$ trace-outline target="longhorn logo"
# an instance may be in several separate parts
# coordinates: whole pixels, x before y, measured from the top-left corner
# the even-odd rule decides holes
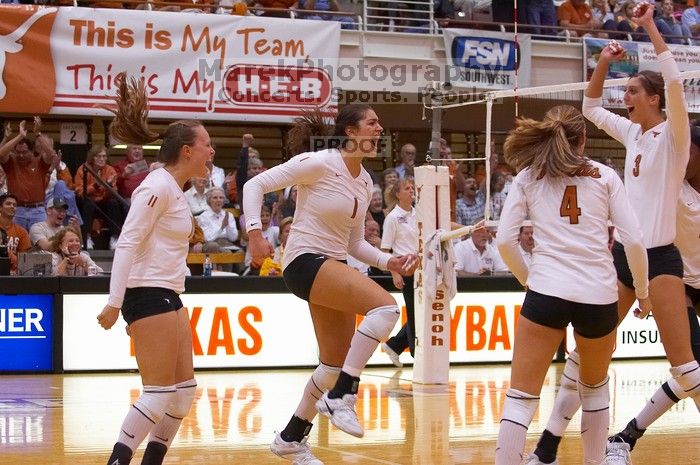
[[[56,12],[58,8],[43,8],[38,10],[21,25],[9,34],[0,36],[0,101],[4,98],[7,92],[7,88],[4,77],[5,66],[7,59],[7,55],[11,53],[19,53],[23,48],[23,44],[19,42],[24,36],[34,23],[44,16]]]

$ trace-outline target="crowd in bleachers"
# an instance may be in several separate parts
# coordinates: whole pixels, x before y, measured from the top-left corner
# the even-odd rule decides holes
[[[517,0],[517,11],[513,0],[428,0],[405,2],[398,0],[367,0],[364,6],[356,0],[99,0],[77,0],[80,7],[151,9],[161,11],[290,17],[341,22],[343,29],[357,29],[359,25],[358,16],[363,16],[362,21],[369,30],[424,33],[432,32],[431,19],[439,26],[498,29],[517,20],[522,31],[544,36],[590,36],[624,40],[647,41],[646,33],[631,20],[632,10],[637,0]],[[691,0],[659,0],[655,2],[655,23],[669,43],[695,43],[700,33],[700,6]],[[74,0],[0,0],[0,3],[45,4],[73,6]]]
[[[161,168],[160,162],[147,163],[141,146],[127,145],[124,157],[109,162],[108,149],[102,145],[94,145],[88,152],[86,161],[72,174],[53,147],[52,138],[40,134],[38,127],[31,135],[23,122],[15,135],[8,124],[0,148],[0,246],[6,245],[13,273],[18,273],[18,254],[28,252],[52,254],[52,270],[55,275],[87,275],[99,269],[90,258],[89,251],[93,249],[114,249],[129,206],[131,195],[151,170]],[[248,180],[266,169],[251,134],[244,134],[236,167],[227,173],[209,160],[209,178],[192,178],[184,193],[196,224],[196,232],[189,243],[191,253],[220,254],[235,253],[246,254],[242,264],[217,264],[219,269],[244,274],[278,276],[285,243],[295,210],[297,187],[266,195],[261,214],[264,236],[275,250],[275,255],[259,269],[252,268],[250,256],[246,250],[245,218],[240,213],[243,187]],[[380,249],[387,215],[398,205],[398,184],[406,180],[412,183],[417,152],[415,144],[405,143],[397,150],[395,166],[386,169],[378,175],[369,169],[375,183],[372,201],[366,215],[365,238],[374,246]],[[440,139],[440,157],[449,161],[452,222],[472,226],[486,217],[486,168],[484,164],[465,166],[453,159],[450,145],[446,139]],[[507,271],[492,243],[496,227],[491,227],[468,238],[456,246],[458,276],[485,275]],[[501,162],[494,138],[491,146],[490,169],[490,199],[488,219],[498,220],[515,173],[511,167]],[[530,256],[532,249],[532,227],[524,225],[521,244],[524,256]],[[349,257],[349,264],[364,273],[378,275],[383,273]],[[612,160],[604,162],[614,167]]]

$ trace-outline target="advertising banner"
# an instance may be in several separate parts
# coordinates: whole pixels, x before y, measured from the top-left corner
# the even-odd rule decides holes
[[[4,5],[0,8],[0,112],[33,114],[110,115],[102,106],[111,104],[118,85],[118,76],[122,71],[143,82],[150,102],[150,116],[154,118],[250,121],[265,122],[290,122],[305,109],[320,107],[329,109],[333,107],[332,75],[327,71],[336,69],[340,44],[340,23],[331,21],[292,20],[251,16],[159,12],[155,11]],[[313,66],[313,62],[324,62],[323,68]]]
[[[307,303],[290,294],[183,294],[182,299],[189,312],[193,338],[194,363],[196,368],[220,368],[312,366],[318,364],[318,350]],[[524,292],[493,292],[489,293],[458,293],[451,303],[450,335],[445,339],[449,345],[449,361],[455,363],[509,362],[512,357],[515,330]],[[136,369],[136,364],[131,345],[122,318],[110,331],[105,331],[97,324],[95,317],[106,303],[107,295],[64,295],[63,352],[64,370]],[[642,321],[629,316],[618,330],[617,358],[664,356],[653,318]],[[370,365],[389,364],[389,357],[378,349],[370,360]],[[392,296],[403,306],[403,295],[396,293]],[[405,317],[405,308],[403,318],[397,324],[392,334],[398,331]],[[569,349],[573,348],[573,333],[568,338]],[[410,355],[404,353],[403,361],[411,363]]]
[[[606,79],[627,78],[638,72],[646,70],[655,71],[660,71],[653,44],[646,42],[619,41],[620,45],[626,50],[626,58],[618,62],[611,63]],[[700,47],[685,45],[668,45],[681,72],[697,70],[700,68]],[[584,38],[583,80],[588,81],[596,67],[601,50],[609,43],[608,39]],[[624,86],[607,88],[604,90],[603,101],[604,106],[610,108],[625,108],[623,101],[624,91]],[[700,83],[698,79],[685,80],[686,98],[690,111],[700,111],[700,100],[697,96],[700,92]]]
[[[530,85],[531,54],[531,46],[530,35],[519,33],[517,43],[513,34],[490,31],[445,28],[443,32],[447,62],[449,66],[460,69],[459,76],[453,76],[452,84],[457,87],[465,87],[477,89],[491,89],[495,90],[512,89],[516,87],[526,87]]]
[[[53,295],[0,295],[0,351],[3,355],[0,359],[0,371],[50,371],[53,367]]]

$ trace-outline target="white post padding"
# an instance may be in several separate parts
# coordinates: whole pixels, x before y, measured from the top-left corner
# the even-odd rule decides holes
[[[445,296],[444,285],[439,285],[431,296],[426,293],[426,279],[424,267],[425,263],[424,256],[426,241],[439,229],[449,231],[451,224],[450,217],[450,183],[448,167],[442,166],[422,166],[415,168],[416,204],[417,217],[419,266],[416,272],[414,281],[415,317],[416,334],[413,379],[415,383],[426,384],[447,384],[449,380],[450,323],[451,319],[450,302]]]

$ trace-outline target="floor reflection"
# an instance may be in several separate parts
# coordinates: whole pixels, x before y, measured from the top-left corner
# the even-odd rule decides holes
[[[325,418],[317,420],[309,441],[326,464],[471,464],[492,463],[496,435],[509,378],[509,366],[452,367],[449,385],[436,387],[414,386],[411,381],[412,371],[381,368],[368,370],[363,378],[357,408],[366,432],[364,439],[356,439],[337,430]],[[0,463],[73,464],[103,463],[112,445],[124,414],[140,393],[140,378],[135,374],[92,374],[53,376],[0,376]],[[197,374],[198,387],[193,408],[184,422],[166,463],[251,464],[284,463],[266,451],[275,430],[284,427],[295,406],[311,370],[203,372]],[[611,423],[615,429],[625,425],[669,375],[666,361],[639,362],[616,362],[611,369]],[[697,433],[698,412],[692,402],[684,401],[675,406],[653,426],[649,433]],[[548,371],[542,392],[540,405],[530,430],[533,439],[543,429],[552,406],[561,364]],[[573,421],[563,451],[578,458],[577,417]]]

